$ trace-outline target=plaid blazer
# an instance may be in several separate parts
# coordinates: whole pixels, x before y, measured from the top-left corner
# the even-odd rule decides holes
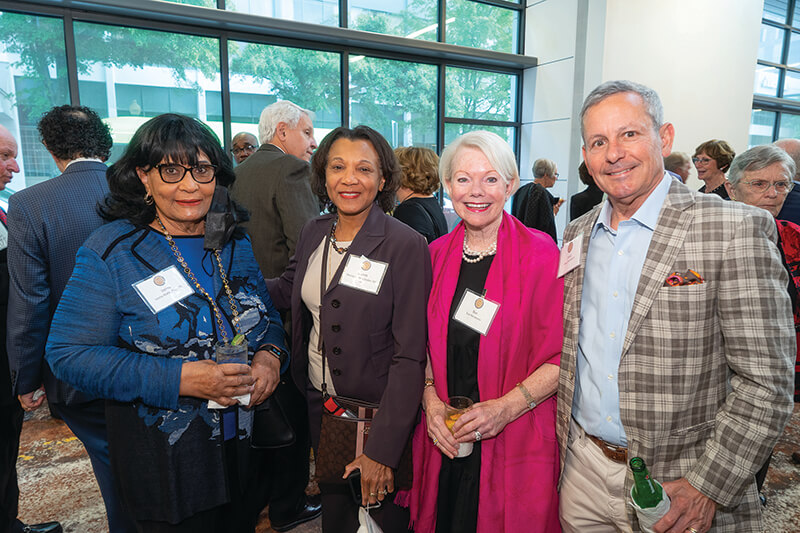
[[[642,456],[656,480],[668,481],[683,477],[719,505],[711,531],[762,532],[761,513],[753,475],[764,463],[792,413],[792,361],[796,353],[787,277],[776,243],[776,222],[766,211],[692,191],[678,181],[673,181],[659,217],[639,280],[618,371],[621,419],[628,439],[629,457]],[[589,237],[601,209],[597,207],[565,228],[564,243],[582,235],[583,243],[581,265],[565,276],[564,339],[559,380],[557,430],[563,469],[574,391],[582,284]],[[667,286],[664,281],[673,272],[686,272],[691,268],[702,276],[704,284]],[[634,513],[629,509],[631,524],[638,531]],[[627,488],[633,482],[629,474]]]

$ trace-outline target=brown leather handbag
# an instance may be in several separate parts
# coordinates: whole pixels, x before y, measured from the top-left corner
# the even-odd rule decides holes
[[[323,409],[320,438],[315,463],[315,477],[320,484],[342,484],[347,481],[342,478],[346,465],[362,454],[368,438],[372,419],[378,410],[378,404],[345,397],[323,395]],[[394,472],[394,482],[395,490],[410,489],[413,479],[411,436],[409,436],[398,467]]]

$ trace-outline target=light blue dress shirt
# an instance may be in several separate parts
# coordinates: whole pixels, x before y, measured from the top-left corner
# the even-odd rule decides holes
[[[625,431],[620,419],[618,372],[622,349],[640,276],[656,223],[673,178],[666,171],[662,180],[632,217],[619,223],[616,231],[610,227],[611,204],[605,200],[596,223],[592,228],[587,251],[581,303],[581,312],[577,356],[577,370],[572,415],[588,434],[596,436],[612,444],[627,446]]]

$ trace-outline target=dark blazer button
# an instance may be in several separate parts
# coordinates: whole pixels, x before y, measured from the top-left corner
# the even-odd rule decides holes
[[[331,303],[332,307],[337,308],[341,307],[340,306],[340,302],[338,299],[334,299]]]
[[[334,347],[332,351],[334,355],[340,355],[342,351],[340,347]]]
[[[336,368],[332,369],[332,374],[336,376],[340,376],[342,373],[340,369]]]
[[[341,330],[341,326],[338,324],[333,324],[331,328],[333,332],[338,332]]]

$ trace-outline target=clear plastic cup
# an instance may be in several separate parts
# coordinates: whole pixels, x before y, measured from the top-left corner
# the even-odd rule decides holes
[[[451,396],[446,405],[446,414],[445,423],[449,430],[453,433],[453,427],[460,416],[472,407],[473,402],[470,398],[462,396]],[[473,442],[466,443],[459,443],[458,452],[456,457],[461,458],[469,456],[473,451]]]

